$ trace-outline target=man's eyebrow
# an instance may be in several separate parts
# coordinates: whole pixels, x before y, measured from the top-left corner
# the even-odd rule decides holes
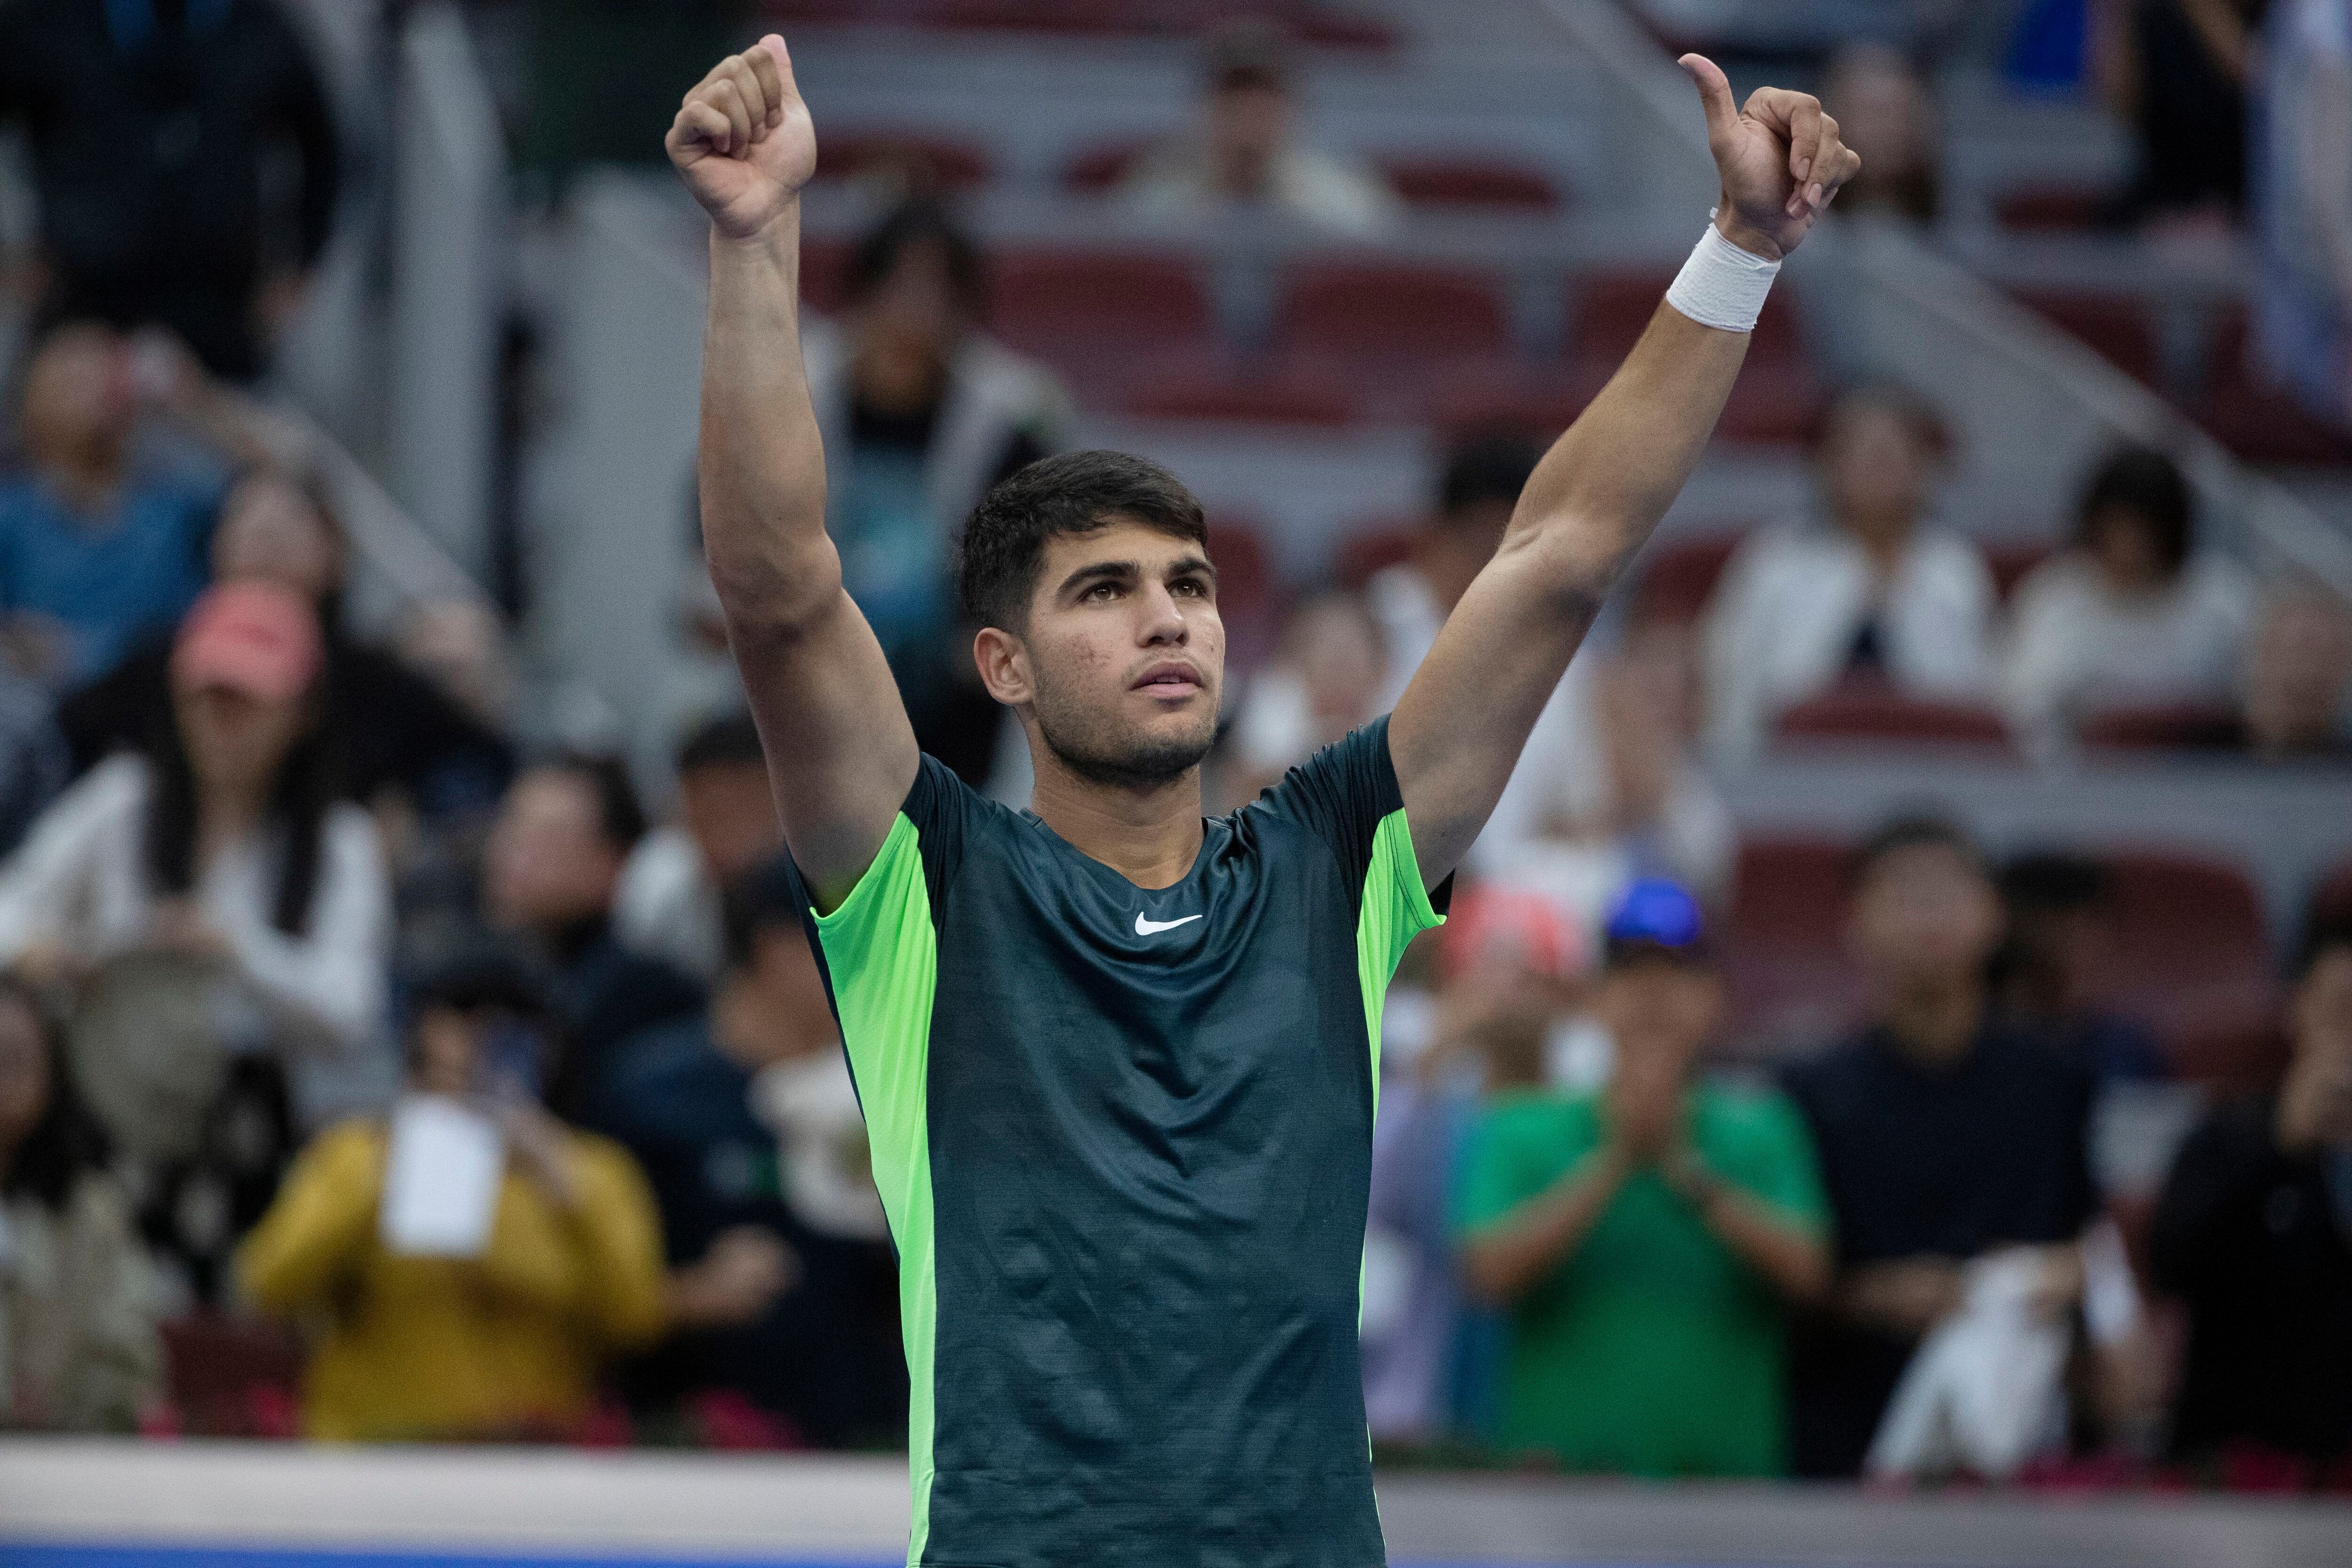
[[[1066,577],[1056,592],[1065,595],[1074,590],[1100,582],[1132,582],[1140,574],[1138,563],[1131,561],[1104,561],[1090,563],[1076,569]]]
[[[1167,576],[1172,578],[1197,574],[1205,575],[1213,582],[1218,574],[1215,566],[1204,555],[1193,554],[1178,559],[1167,567]]]

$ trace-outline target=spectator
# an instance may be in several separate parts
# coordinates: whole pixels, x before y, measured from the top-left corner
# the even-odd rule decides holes
[[[428,816],[489,808],[512,769],[507,744],[431,681],[378,647],[353,640],[341,630],[341,608],[348,567],[348,544],[329,497],[319,482],[276,468],[246,473],[225,496],[209,550],[215,581],[272,584],[313,604],[325,633],[322,702],[328,709],[358,721],[345,725],[341,784],[345,798],[369,805],[394,788]],[[169,698],[170,645],[160,639],[136,651],[62,703],[59,717],[80,772],[112,752],[136,746]]]
[[[1379,714],[1378,700],[1388,682],[1380,623],[1363,598],[1341,590],[1309,595],[1289,612],[1276,661],[1252,681],[1236,722],[1234,741],[1239,778],[1234,804],[1245,804],[1295,766]]]
[[[162,1353],[154,1322],[160,1297],[136,1236],[124,1195],[105,1171],[104,1139],[75,1094],[61,1049],[33,992],[16,980],[0,978],[0,1429],[130,1432],[161,1394]]]
[[[2134,128],[2138,142],[2138,172],[2125,205],[2132,217],[2153,226],[2225,229],[2233,222],[2244,195],[2247,145],[2245,125],[2252,26],[2266,0],[2098,0],[2095,10],[2099,85],[2112,110]]]
[[[2182,1147],[2157,1208],[2150,1232],[2150,1264],[2157,1286],[2183,1299],[2189,1313],[2187,1361],[2171,1433],[2177,1454],[2200,1460],[2250,1448],[2290,1455],[2316,1466],[2352,1458],[2352,923],[2315,923],[2303,952],[2286,1017],[2294,1054],[2277,1092],[2212,1110]]]
[[[2219,555],[2192,552],[2191,492],[2171,458],[2153,448],[2127,447],[2110,456],[2093,475],[2081,500],[2074,547],[2037,568],[2018,589],[2002,687],[2011,720],[2035,748],[2045,752],[2061,746],[2075,722],[2104,707],[2221,707],[2232,695],[2254,611],[2254,587],[2245,572]]]
[[[1940,423],[1927,405],[1903,390],[1876,384],[1848,392],[1835,402],[1821,425],[1813,453],[1826,515],[1817,522],[1768,529],[1742,542],[1706,614],[1703,631],[1709,748],[1725,762],[1745,761],[1757,752],[1780,711],[1848,679],[1887,682],[1909,695],[1937,700],[1971,700],[1989,687],[1994,585],[1979,550],[1965,537],[1925,521],[1946,442]]]
[[[677,758],[677,822],[646,833],[632,852],[616,891],[615,932],[625,945],[705,980],[715,980],[726,961],[720,891],[783,849],[782,831],[759,732],[748,714],[731,714],[706,721],[686,741]]]
[[[1846,46],[1832,59],[1821,93],[1823,108],[1838,121],[1842,140],[1864,154],[1864,168],[1840,193],[1840,205],[1849,213],[1868,210],[1927,224],[1937,218],[1938,199],[1937,150],[1940,142],[1936,107],[1916,70],[1902,53],[1883,44],[1861,43]]]
[[[558,1436],[575,1430],[589,1412],[600,1367],[617,1353],[650,1342],[674,1322],[740,1310],[749,1295],[722,1266],[708,1278],[666,1278],[657,1218],[642,1174],[623,1149],[557,1121],[531,1092],[547,1057],[547,1022],[524,970],[492,949],[458,955],[419,987],[410,1040],[411,1090],[389,1121],[357,1119],[328,1130],[299,1158],[270,1211],[237,1252],[237,1275],[246,1292],[267,1313],[311,1321],[319,1335],[304,1386],[304,1430],[315,1439],[433,1440]]]
[[[692,1258],[724,1246],[761,1246],[789,1263],[774,1304],[742,1325],[680,1339],[640,1378],[639,1392],[669,1397],[711,1388],[737,1390],[811,1443],[828,1447],[890,1441],[905,1422],[907,1385],[898,1331],[896,1266],[868,1162],[865,1129],[836,1027],[783,863],[775,861],[730,885],[726,901],[727,968],[707,1014],[640,1035],[616,1054],[601,1087],[602,1120],[638,1156],[653,1184],[672,1258]]]
[[[1616,1042],[1615,1071],[1600,1093],[1519,1092],[1496,1100],[1465,1154],[1463,1262],[1472,1291],[1511,1310],[1502,1440],[1511,1449],[1543,1449],[1573,1469],[1656,1475],[1773,1476],[1785,1470],[1783,1300],[1807,1301],[1826,1288],[1830,1268],[1823,1204],[1801,1117],[1779,1094],[1738,1091],[1696,1080],[1695,1064],[1720,1022],[1721,996],[1696,902],[1675,883],[1637,883],[1614,916],[1594,1008]]]
[[[372,1043],[381,1024],[390,917],[385,875],[373,826],[365,814],[337,801],[335,716],[320,703],[321,639],[310,606],[282,589],[249,581],[212,589],[186,617],[171,658],[172,699],[142,752],[117,756],[93,770],[57,802],[0,875],[0,959],[43,973],[79,973],[139,949],[170,950],[219,964],[248,984],[279,1020],[352,1050]]]
[[[806,323],[803,342],[810,387],[830,459],[831,531],[840,548],[845,586],[875,628],[905,696],[920,745],[974,784],[983,780],[992,759],[1002,715],[980,686],[950,597],[951,534],[992,484],[1060,447],[1069,415],[1066,394],[1045,368],[1015,355],[978,330],[985,305],[982,258],[967,236],[935,205],[917,201],[899,207],[862,242],[850,266],[840,324]]]
[[[16,408],[26,471],[0,481],[0,610],[10,657],[21,670],[55,687],[69,685],[109,668],[139,636],[173,626],[205,586],[203,551],[215,498],[205,486],[134,473],[130,447],[136,420],[151,399],[128,342],[110,328],[81,321],[53,325],[36,339],[25,362]]]
[[[2260,282],[2255,297],[2253,343],[2268,379],[2281,383],[2309,413],[2342,430],[2352,430],[2352,9],[2341,0],[2274,0],[2268,9],[2252,163],[2254,221]]]
[[[2007,934],[1993,961],[1993,1002],[2010,1022],[2045,1039],[2103,1082],[2156,1080],[2164,1075],[2163,1062],[2155,1037],[2142,1022],[2110,1012],[2100,1004],[2099,986],[2119,941],[2111,876],[2100,862],[2068,854],[2042,853],[2020,856],[2002,868],[1999,879]]]
[[[1359,161],[1307,145],[1296,134],[1293,63],[1281,33],[1265,23],[1244,23],[1220,34],[1210,53],[1199,129],[1142,153],[1121,183],[1117,198],[1128,216],[1156,226],[1194,225],[1223,211],[1263,210],[1335,237],[1367,240],[1388,237],[1402,226],[1403,205],[1379,172]]]
[[[2075,1245],[2095,1208],[2085,1149],[2092,1082],[2086,1070],[2000,1021],[1990,1012],[1985,967],[2001,931],[1998,892],[1976,847],[1955,828],[1930,820],[1901,820],[1881,829],[1857,856],[1849,924],[1851,951],[1871,984],[1877,1016],[1861,1035],[1791,1068],[1785,1079],[1812,1132],[1835,1226],[1838,1276],[1824,1313],[1799,1329],[1791,1352],[1792,1460],[1801,1476],[1856,1475],[1905,1368],[1925,1335],[1965,1306],[1972,1262],[1998,1257],[2030,1260],[2042,1310],[2054,1312],[2080,1289]]]
[[[2344,760],[2352,753],[2352,725],[2347,725],[2347,710],[2352,709],[2352,610],[2336,594],[2315,585],[2292,587],[2274,595],[2261,611],[2248,661],[2241,738],[2247,750],[2268,760]]]
[[[591,1113],[591,1095],[614,1047],[634,1033],[699,1012],[703,988],[667,963],[634,954],[619,943],[612,922],[622,868],[646,829],[644,816],[624,764],[614,757],[570,755],[529,768],[517,778],[502,804],[484,851],[483,912],[492,927],[519,940],[553,970],[550,1001],[563,1038],[549,1076],[547,1100],[559,1116],[580,1122]]]
[[[334,215],[339,174],[334,122],[308,49],[271,0],[17,0],[0,8],[0,123],[16,121],[26,132],[55,308],[127,328],[159,322],[184,337],[212,373],[245,382],[260,373],[269,340],[291,321]]]

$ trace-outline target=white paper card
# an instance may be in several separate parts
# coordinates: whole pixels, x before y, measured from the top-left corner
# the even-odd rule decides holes
[[[394,1255],[478,1258],[487,1250],[503,1174],[504,1143],[495,1125],[485,1116],[457,1100],[443,1096],[409,1095],[394,1110],[380,1220],[380,1237]]]

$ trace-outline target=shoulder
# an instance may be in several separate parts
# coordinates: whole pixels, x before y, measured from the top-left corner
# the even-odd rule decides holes
[[[63,819],[78,818],[110,824],[135,817],[145,809],[152,787],[152,769],[146,757],[136,752],[117,752],[94,766],[59,797],[50,810]]]
[[[1801,1116],[1790,1096],[1765,1081],[1711,1079],[1700,1084],[1697,1096],[1702,1125],[1723,1138],[1746,1145],[1763,1145],[1785,1150],[1793,1141],[1805,1138]]]
[[[650,1208],[653,1201],[642,1168],[625,1147],[613,1139],[574,1128],[566,1128],[565,1138],[574,1163],[574,1173],[581,1178],[589,1198],[628,1203]]]
[[[318,1134],[301,1152],[298,1165],[316,1179],[332,1179],[362,1173],[382,1164],[389,1146],[389,1131],[383,1121],[376,1117],[352,1117],[333,1124]]]
[[[1919,528],[1909,556],[1914,569],[1932,575],[1939,581],[1989,588],[1992,578],[1982,549],[1973,538],[1948,526],[1930,524]]]
[[[1029,416],[1059,411],[1066,397],[1058,375],[1044,363],[1019,353],[998,340],[980,331],[969,334],[956,353],[955,373],[982,402],[1007,414]]]
[[[1598,1123],[1598,1101],[1591,1094],[1564,1094],[1546,1089],[1528,1088],[1506,1090],[1491,1097],[1476,1120],[1478,1138],[1495,1147],[1554,1144],[1573,1134],[1579,1129]]]
[[[2238,620],[2250,620],[2259,595],[2259,587],[2252,573],[2234,559],[2209,551],[2194,554],[2185,565],[2180,585],[2183,600],[2203,611]]]

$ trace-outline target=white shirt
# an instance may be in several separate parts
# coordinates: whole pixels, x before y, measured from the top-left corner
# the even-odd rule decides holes
[[[1992,683],[1991,636],[1997,592],[1981,553],[1972,542],[1944,528],[1918,527],[1895,574],[1882,585],[1862,544],[1842,530],[1825,525],[1785,525],[1759,531],[1743,542],[1732,558],[1705,618],[1702,634],[1708,710],[1705,733],[1710,752],[1727,763],[1744,763],[1759,751],[1778,714],[1834,685],[1863,626],[1875,615],[1888,679],[1920,698],[1963,700],[1986,695]]]
[[[2192,558],[2173,583],[2151,595],[2119,595],[2092,563],[2071,552],[2039,567],[2018,589],[2002,679],[2003,702],[2016,723],[2036,739],[2055,740],[2070,723],[2103,707],[2230,700],[2255,611],[2255,585],[2240,566],[2216,556]]]
[[[719,892],[706,875],[696,843],[682,827],[669,824],[644,835],[625,864],[614,895],[614,923],[616,939],[635,952],[667,962],[688,973],[715,980],[724,963],[724,931]]]
[[[344,1045],[364,1045],[380,1037],[385,1007],[386,973],[393,921],[386,871],[373,821],[355,805],[339,802],[322,822],[320,872],[307,926],[299,936],[282,932],[273,924],[280,848],[275,831],[226,847],[207,868],[191,893],[245,973],[264,994],[324,1026]],[[58,942],[82,958],[100,963],[144,943],[158,900],[148,880],[144,848],[152,771],[144,758],[126,753],[101,763],[54,803],[0,872],[0,963],[11,963],[42,939]]]
[[[763,1068],[754,1079],[750,1094],[752,1112],[778,1139],[782,1194],[797,1217],[822,1235],[879,1241],[888,1236],[885,1214],[872,1173],[868,1136],[845,1054],[837,1047]]]

